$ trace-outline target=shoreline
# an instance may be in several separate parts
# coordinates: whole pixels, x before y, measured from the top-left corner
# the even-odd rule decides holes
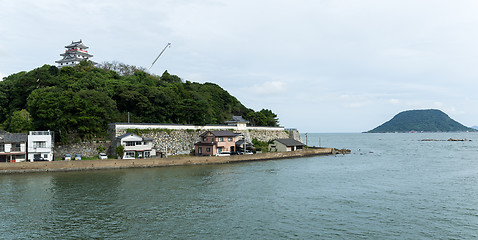
[[[332,155],[344,150],[339,150],[332,148],[317,148],[315,149],[308,149],[299,151],[287,152],[264,153],[249,155],[239,155],[218,157],[214,156],[201,157],[193,156],[180,157],[158,158],[136,159],[118,159],[96,160],[68,161],[36,162],[28,162],[0,163],[0,174],[28,173],[41,172],[56,172],[79,171],[96,170],[115,169],[138,168],[166,167],[171,166],[205,165],[214,164],[223,164],[256,161],[261,161],[282,159],[297,158],[321,155]]]

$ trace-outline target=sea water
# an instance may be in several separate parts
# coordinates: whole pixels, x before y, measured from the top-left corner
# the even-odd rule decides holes
[[[474,239],[478,237],[478,133],[443,133],[369,134],[355,133],[351,134],[307,134],[308,145],[352,149],[352,154],[217,165],[74,172],[0,175],[0,238],[9,239],[208,239]],[[450,138],[467,139],[472,141],[445,141]],[[438,141],[420,141],[424,139],[433,139]]]

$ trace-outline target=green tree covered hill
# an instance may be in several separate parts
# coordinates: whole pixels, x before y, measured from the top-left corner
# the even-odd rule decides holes
[[[452,119],[446,114],[439,110],[433,109],[429,109],[427,110],[411,110],[402,112],[396,115],[390,120],[372,130],[368,131],[370,133],[402,132],[418,131],[429,132],[451,132],[472,131],[476,131],[475,129],[469,128],[459,123]]]
[[[277,115],[266,109],[255,111],[244,106],[233,96],[216,84],[210,83],[203,84],[181,80],[178,76],[172,75],[166,71],[162,76],[151,75],[140,69],[122,64],[123,68],[131,71],[110,71],[111,65],[105,65],[101,68],[94,67],[90,62],[85,61],[74,67],[66,67],[59,69],[54,66],[46,65],[28,72],[20,72],[9,76],[0,81],[0,122],[5,130],[12,132],[24,132],[30,130],[54,130],[58,140],[66,141],[70,138],[90,139],[105,136],[107,129],[107,124],[113,122],[126,122],[129,111],[131,122],[144,123],[169,123],[202,125],[207,124],[221,124],[235,115],[241,115],[255,125],[262,126],[278,126],[278,120]]]

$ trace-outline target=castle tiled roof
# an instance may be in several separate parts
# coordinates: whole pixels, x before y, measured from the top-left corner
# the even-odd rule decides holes
[[[72,41],[72,43],[64,47],[67,48],[73,48],[75,47],[83,49],[88,49],[88,47],[82,43],[82,40],[76,42]]]
[[[210,133],[216,137],[234,137],[240,134],[237,134],[231,131],[207,131],[205,132],[204,133],[200,135],[202,137],[208,134],[209,133]]]
[[[246,120],[241,116],[234,116],[229,120],[224,122],[227,124],[230,123],[240,123],[238,122],[244,123],[248,123],[250,122]]]

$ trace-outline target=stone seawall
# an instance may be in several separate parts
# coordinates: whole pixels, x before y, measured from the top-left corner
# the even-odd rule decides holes
[[[170,155],[189,154],[194,148],[194,144],[200,140],[199,135],[203,133],[206,130],[177,130],[155,129],[125,129],[120,131],[116,134],[121,135],[129,131],[136,133],[146,138],[153,138],[154,147],[160,152],[166,153]],[[291,138],[301,141],[300,134],[295,134],[299,131],[273,130],[256,130],[251,129],[247,130],[235,130],[234,132],[243,134],[247,141],[251,142],[255,138],[260,141],[265,141],[265,142],[276,139],[293,137]]]
[[[160,167],[171,166],[217,164],[222,164],[239,162],[254,161],[305,157],[319,155],[327,155],[335,153],[335,149],[329,148],[321,148],[319,149],[310,149],[301,151],[268,153],[248,155],[240,155],[220,157],[210,156],[212,157],[195,157],[191,156],[185,157],[158,158],[142,159],[114,160],[116,159],[102,160],[74,161],[33,162],[0,163],[0,173],[16,173],[39,172],[72,171],[111,169],[134,168]]]

